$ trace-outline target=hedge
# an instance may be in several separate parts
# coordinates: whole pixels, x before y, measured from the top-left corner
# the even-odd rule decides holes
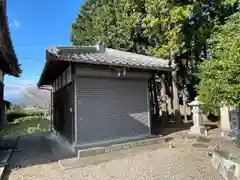
[[[15,110],[11,110],[13,111],[9,111],[7,114],[7,119],[9,122],[13,122],[15,119],[28,116],[38,116],[36,115],[40,116],[45,114],[41,111],[30,111],[20,110],[22,111]]]

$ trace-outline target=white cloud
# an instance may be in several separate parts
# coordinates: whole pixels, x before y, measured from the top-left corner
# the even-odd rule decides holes
[[[4,99],[8,100],[15,99],[21,99],[22,95],[23,97],[24,91],[25,89],[29,87],[36,87],[36,82],[34,81],[25,80],[21,79],[17,79],[12,82],[5,82],[4,91]]]
[[[20,26],[20,22],[16,20],[13,21],[13,22],[15,26],[15,28],[19,28]]]
[[[20,22],[17,20],[13,20],[13,21],[9,23],[9,27],[12,27],[18,29],[20,26]]]

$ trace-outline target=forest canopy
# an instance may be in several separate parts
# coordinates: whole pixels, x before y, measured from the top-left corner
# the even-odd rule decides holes
[[[188,98],[193,99],[196,94],[196,88],[199,83],[201,76],[197,76],[199,64],[208,59],[212,51],[212,47],[208,40],[212,39],[214,32],[218,26],[226,24],[226,18],[238,12],[239,0],[190,0],[186,1],[172,0],[86,0],[84,4],[82,5],[74,23],[72,25],[71,40],[73,45],[94,45],[100,40],[104,41],[105,45],[110,48],[169,59],[174,59],[178,67],[178,85],[179,89],[187,88]]]

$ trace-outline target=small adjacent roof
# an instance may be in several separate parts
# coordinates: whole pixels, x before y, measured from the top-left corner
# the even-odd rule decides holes
[[[47,72],[53,62],[54,61],[71,62],[85,64],[89,64],[109,66],[124,67],[137,69],[152,70],[163,70],[170,71],[171,67],[169,64],[169,60],[166,60],[159,58],[148,56],[127,52],[106,48],[102,45],[97,44],[96,46],[79,46],[63,47],[55,46],[48,49],[46,53],[47,55],[47,62],[42,73],[38,84],[39,86],[46,85]]]

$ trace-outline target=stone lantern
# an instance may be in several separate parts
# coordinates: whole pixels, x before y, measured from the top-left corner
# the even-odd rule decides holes
[[[192,106],[193,118],[193,124],[194,124],[190,129],[190,130],[189,134],[196,135],[207,135],[205,134],[206,130],[205,126],[203,124],[202,112],[200,108],[200,105],[203,104],[201,101],[200,102],[196,96],[195,100],[188,104],[191,106]]]

